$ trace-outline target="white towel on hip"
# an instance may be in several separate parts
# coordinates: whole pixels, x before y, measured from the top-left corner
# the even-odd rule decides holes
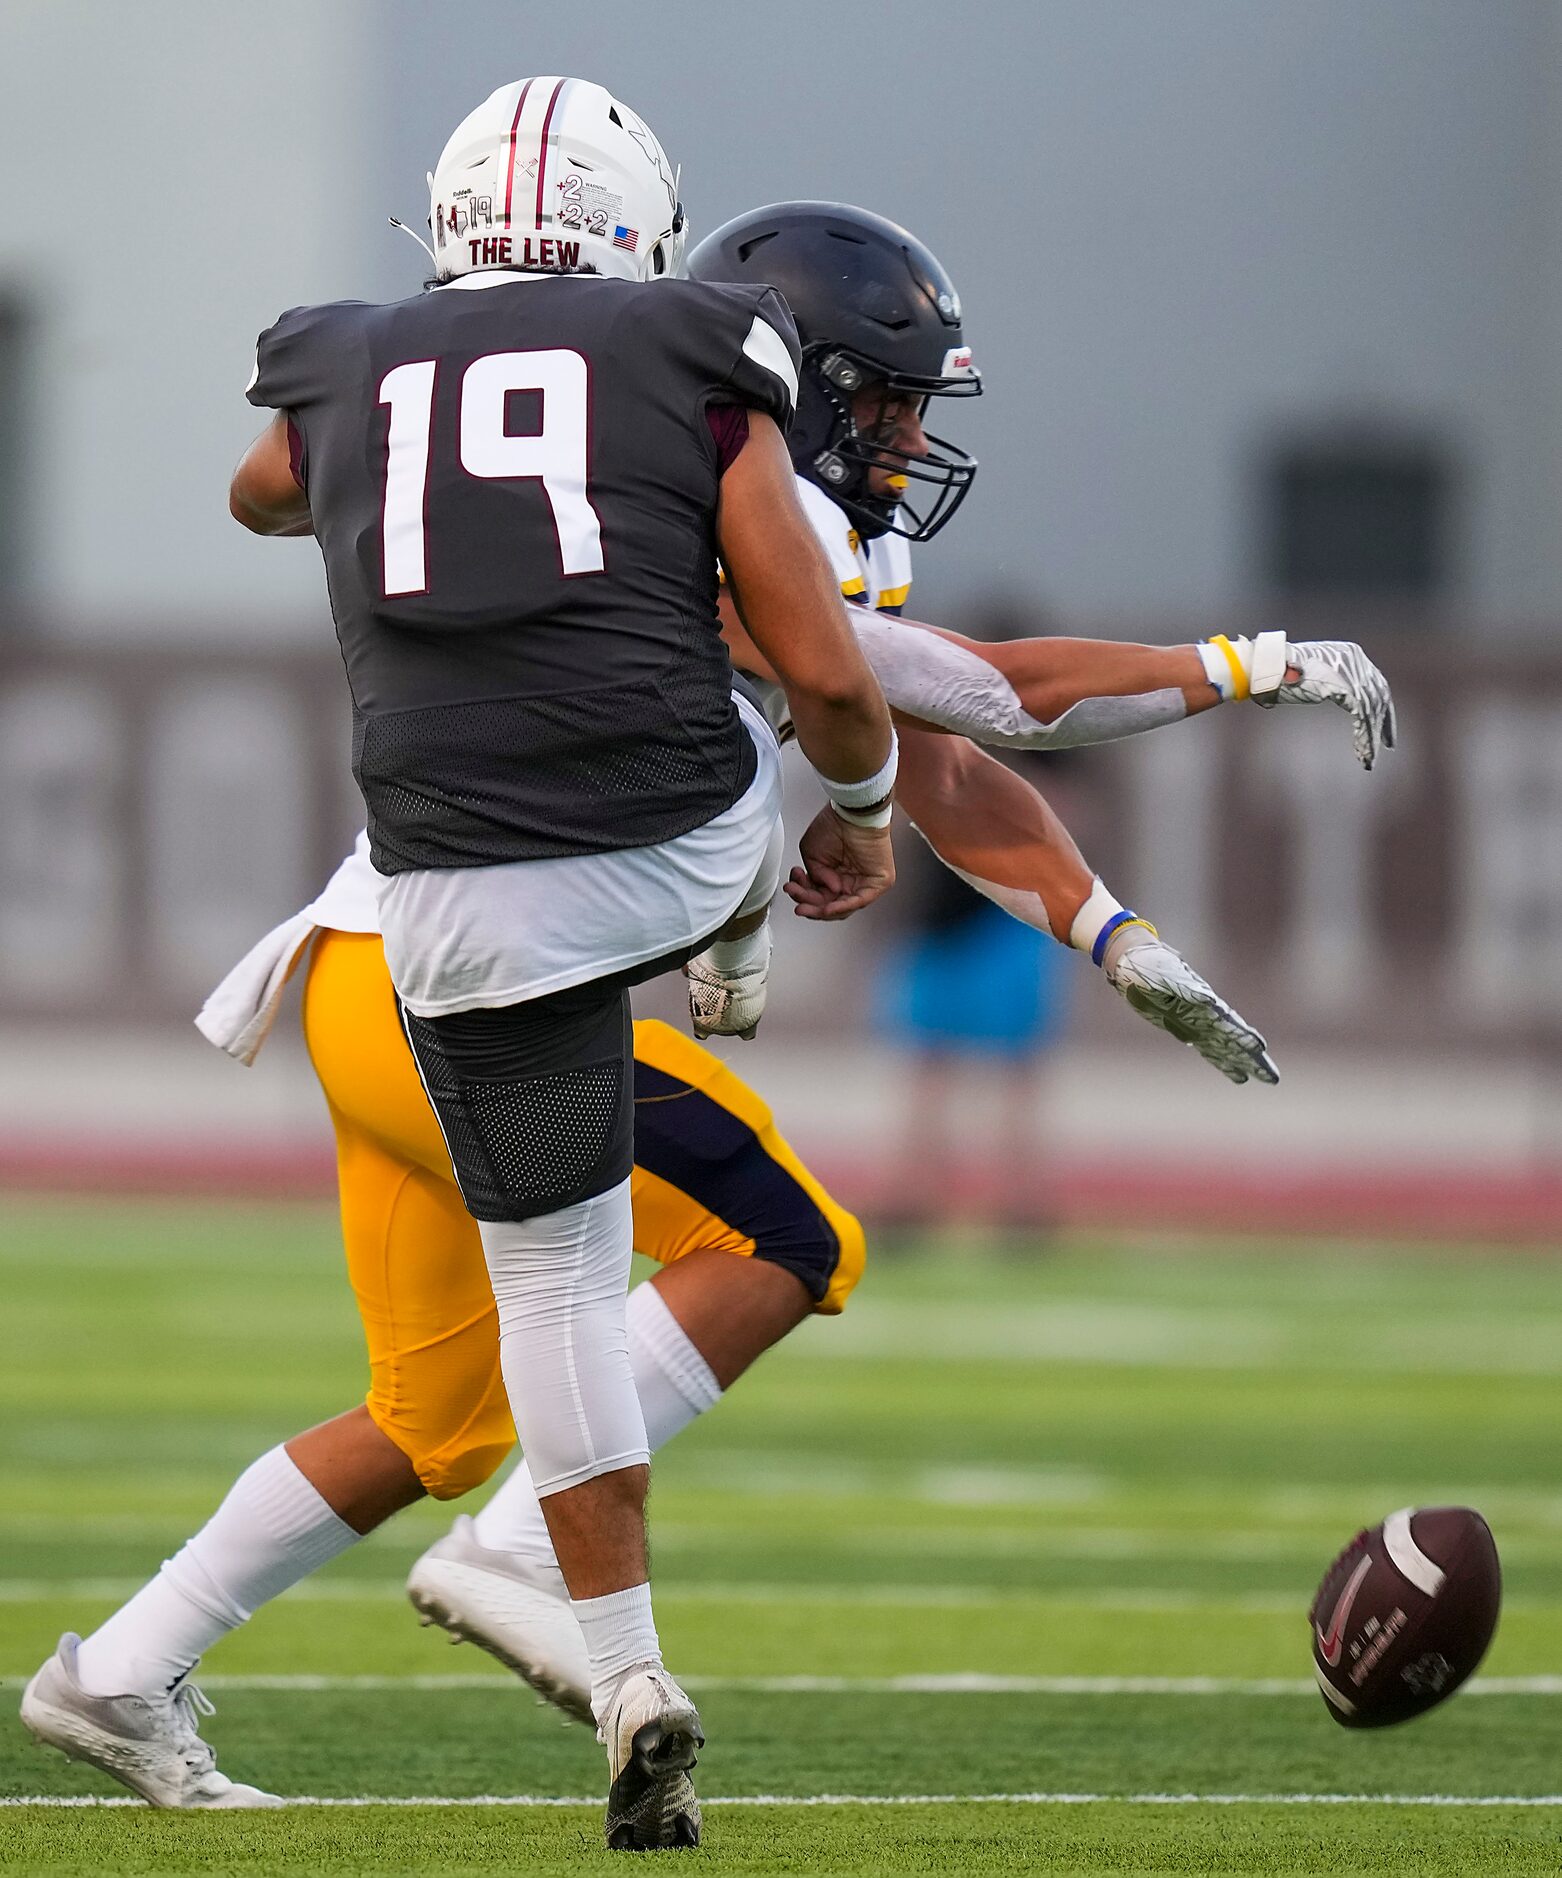
[[[252,1064],[275,1020],[287,982],[318,926],[311,910],[305,909],[272,929],[248,951],[209,995],[194,1022],[207,1039],[243,1064]]]

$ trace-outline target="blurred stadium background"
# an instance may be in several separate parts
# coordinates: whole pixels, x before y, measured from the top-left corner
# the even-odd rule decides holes
[[[331,1173],[322,1107],[290,1036],[245,1074],[210,1052],[187,1021],[211,983],[260,932],[313,894],[355,827],[343,692],[313,544],[255,542],[225,516],[226,476],[255,424],[241,394],[253,335],[287,303],[411,290],[419,257],[386,216],[422,223],[423,173],[449,125],[504,72],[588,67],[665,129],[697,232],[756,202],[800,194],[855,199],[915,227],[960,281],[989,395],[958,418],[983,471],[958,524],[920,556],[912,612],[977,632],[1066,630],[1163,640],[1275,623],[1364,641],[1399,693],[1404,748],[1366,779],[1349,764],[1344,724],[1235,712],[1037,773],[1114,889],[1150,914],[1269,1035],[1286,1077],[1279,1091],[1232,1090],[1136,1022],[1072,959],[1067,1035],[1031,1084],[1036,1151],[1021,1156],[977,1094],[951,1106],[948,1209],[1094,1224],[1289,1225],[1550,1238],[1562,1221],[1562,17],[1548,0],[1312,0],[1304,7],[1235,0],[997,0],[973,9],[790,1],[758,30],[717,5],[599,0],[584,15],[472,0],[457,12],[409,0],[281,0],[260,12],[174,0],[18,0],[0,12],[0,66],[29,75],[0,121],[0,409],[0,1176],[11,1182],[325,1191]],[[831,932],[784,929],[773,1014],[742,1062],[804,1149],[870,1212],[895,1189],[911,1078],[869,1021],[887,933],[916,916],[914,895]]]
[[[1063,958],[1061,1040],[1023,1077],[908,1060],[880,1023],[891,951],[933,909],[917,879],[869,917],[821,932],[782,919],[775,998],[759,1042],[732,1051],[802,1150],[873,1225],[929,1225],[921,1252],[884,1260],[843,1320],[809,1325],[657,1467],[658,1609],[714,1727],[703,1792],[893,1795],[875,1815],[728,1810],[711,1831],[763,1869],[1052,1869],[1070,1869],[1555,1870],[1554,1698],[1562,1687],[1562,1506],[1556,1474],[1562,1204],[1562,12],[1549,0],[993,0],[979,6],[606,0],[566,11],[487,0],[275,0],[263,10],[189,0],[10,0],[0,10],[0,160],[0,886],[0,1685],[14,1693],[65,1625],[87,1629],[191,1531],[248,1459],[361,1387],[360,1337],[338,1267],[324,1107],[289,1023],[250,1072],[216,1055],[189,1023],[207,989],[262,931],[312,897],[356,828],[344,690],[313,544],[256,542],[227,519],[226,478],[256,424],[242,397],[254,334],[291,303],[413,290],[419,256],[384,218],[422,222],[425,171],[450,126],[499,80],[526,71],[590,71],[646,113],[678,160],[695,231],[788,195],[855,199],[918,230],[959,281],[989,395],[956,415],[983,469],[958,523],[919,556],[911,612],[983,634],[1062,630],[1168,641],[1268,625],[1363,642],[1396,687],[1403,747],[1362,777],[1342,718],[1239,710],[1032,771],[1115,891],[1147,912],[1272,1039],[1283,1084],[1237,1090],[1130,1016],[1082,960]],[[293,1793],[590,1793],[597,1752],[530,1711],[485,1659],[437,1651],[401,1603],[402,1575],[446,1513],[421,1507],[212,1653],[224,1765]],[[1502,1545],[1511,1595],[1482,1699],[1370,1741],[1331,1729],[1306,1681],[1305,1600],[1332,1550],[1397,1503],[1478,1504]],[[583,1815],[288,1819],[263,1841],[41,1807],[1,1815],[0,1856],[68,1870],[180,1869],[287,1843],[297,1870],[501,1866],[579,1852]],[[0,1733],[0,1797],[106,1793],[106,1781],[32,1756],[10,1719]],[[917,1809],[911,1794],[1139,1795],[1121,1809]],[[1293,1806],[1305,1794],[1473,1795],[1482,1813]],[[1279,1795],[1244,1811],[1145,1813],[1164,1794]],[[1014,1225],[1046,1259],[938,1255]],[[676,1016],[676,985],[641,1006]]]

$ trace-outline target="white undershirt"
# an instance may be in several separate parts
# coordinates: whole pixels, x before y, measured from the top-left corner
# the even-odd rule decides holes
[[[526,1001],[648,962],[714,934],[737,909],[763,867],[781,811],[780,747],[760,713],[740,695],[736,703],[757,751],[756,777],[740,801],[702,826],[664,843],[603,853],[468,868],[416,870],[378,878],[378,911],[388,967],[402,1002],[417,1016],[432,1017]]]

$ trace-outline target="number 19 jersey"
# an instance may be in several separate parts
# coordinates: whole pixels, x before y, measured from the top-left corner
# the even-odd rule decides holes
[[[390,306],[350,302],[291,310],[260,337],[250,402],[289,414],[296,475],[309,500],[354,707],[354,771],[366,800],[373,863],[382,874],[604,852],[661,843],[705,824],[740,798],[754,776],[754,747],[732,704],[730,664],[718,634],[715,522],[721,464],[706,414],[711,405],[747,405],[789,425],[797,390],[798,340],[784,301],[766,287],[479,273]]]

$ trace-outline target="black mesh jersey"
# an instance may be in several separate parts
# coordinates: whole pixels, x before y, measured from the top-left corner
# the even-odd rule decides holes
[[[791,422],[799,349],[786,304],[767,287],[485,274],[393,304],[341,303],[290,310],[260,337],[250,402],[287,412],[298,433],[296,459],[320,544],[354,708],[354,770],[367,802],[372,858],[382,873],[606,851],[660,842],[699,826],[735,803],[753,778],[754,751],[731,700],[732,672],[718,633],[715,523],[720,465],[705,413],[712,404],[742,404]]]

